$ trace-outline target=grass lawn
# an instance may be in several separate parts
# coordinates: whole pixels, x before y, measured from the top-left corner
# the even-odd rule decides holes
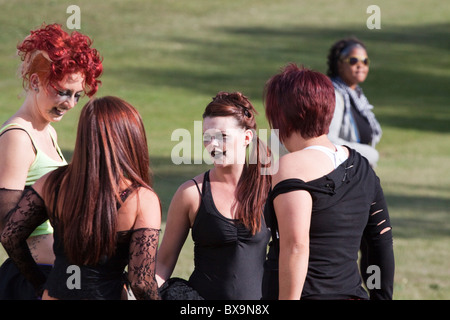
[[[165,0],[140,1],[134,0],[85,1],[80,0],[75,3],[81,8],[81,31],[94,39],[94,45],[104,57],[103,85],[97,95],[117,95],[134,104],[143,116],[147,132],[154,175],[154,186],[160,197],[165,215],[174,192],[180,184],[206,169],[206,165],[174,165],[171,160],[171,149],[179,142],[170,140],[174,129],[185,128],[193,133],[194,121],[199,120],[206,105],[218,91],[241,91],[250,98],[259,112],[258,123],[260,128],[267,128],[262,102],[262,90],[266,80],[288,62],[295,62],[322,72],[326,72],[326,57],[333,42],[343,37],[355,35],[366,43],[371,61],[370,75],[362,86],[383,128],[383,136],[378,148],[382,157],[377,168],[388,202],[393,226],[396,267],[394,299],[450,299],[450,93],[450,8],[445,2],[434,0],[364,1],[348,0],[327,1],[259,0],[236,1],[198,0],[185,1]],[[15,76],[19,61],[15,56],[15,45],[42,22],[67,24],[67,8],[74,1],[12,1],[0,0],[0,124],[21,107],[21,81]],[[54,125],[58,133],[60,145],[69,159],[73,150],[77,120],[81,106],[88,102],[85,97],[61,122]],[[192,243],[188,240],[174,273],[187,278],[192,270]],[[375,3],[381,8],[381,30],[368,30],[366,7]],[[0,262],[7,258],[0,247]]]

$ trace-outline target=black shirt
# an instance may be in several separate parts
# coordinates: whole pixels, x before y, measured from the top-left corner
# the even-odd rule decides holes
[[[262,296],[262,287],[263,269],[270,233],[262,219],[260,231],[253,235],[240,221],[224,217],[215,206],[212,196],[208,171],[204,175],[201,196],[202,200],[192,228],[192,236],[194,243],[194,256],[195,268],[189,280],[190,285],[206,300],[259,300]]]
[[[369,122],[367,118],[361,114],[361,113],[355,106],[353,101],[351,101],[351,111],[350,111],[355,122],[356,128],[358,133],[359,143],[364,144],[370,145],[372,142],[372,138],[373,132]]]
[[[263,299],[278,299],[278,264],[279,242],[277,234],[277,221],[273,205],[273,201],[278,195],[296,190],[306,190],[311,194],[313,201],[310,230],[310,252],[308,269],[301,297],[303,299],[367,299],[368,295],[363,288],[357,262],[362,238],[367,244],[365,255],[368,265],[377,265],[380,269],[380,289],[369,290],[371,299],[392,299],[394,268],[394,261],[392,239],[388,210],[379,180],[365,158],[351,148],[349,158],[331,173],[307,183],[298,179],[288,179],[280,182],[270,191],[265,210],[266,222],[271,229],[273,242],[270,248],[265,266]],[[387,227],[387,232],[380,233]]]

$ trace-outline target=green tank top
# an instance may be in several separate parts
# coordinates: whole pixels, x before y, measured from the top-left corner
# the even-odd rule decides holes
[[[27,132],[35,149],[35,159],[28,170],[28,174],[26,179],[25,186],[30,186],[34,184],[38,179],[47,173],[54,170],[59,167],[68,164],[64,157],[58,145],[54,136],[49,132],[51,138],[58,153],[62,160],[62,162],[56,161],[51,158],[44,152],[38,148],[33,138],[29,132],[25,128],[19,124],[15,123],[11,123],[0,129],[0,134],[7,129],[14,126],[22,129]],[[36,228],[30,236],[30,237],[35,236],[49,234],[53,234],[53,229],[51,225],[48,220]]]

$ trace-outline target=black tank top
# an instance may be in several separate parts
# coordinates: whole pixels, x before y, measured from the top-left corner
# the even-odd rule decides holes
[[[209,300],[226,300],[230,299],[241,300],[256,300],[262,298],[262,282],[267,245],[270,237],[270,233],[262,217],[261,230],[254,235],[238,220],[226,218],[216,208],[212,196],[208,171],[204,175],[202,191],[197,187],[201,196],[201,203],[192,228],[192,236],[194,243],[194,260],[195,268],[189,280],[191,286],[198,291],[203,298]]]
[[[356,107],[353,101],[351,101],[351,112],[357,128],[359,136],[359,143],[364,144],[371,145],[372,141],[373,132],[368,119],[364,116],[361,113]]]

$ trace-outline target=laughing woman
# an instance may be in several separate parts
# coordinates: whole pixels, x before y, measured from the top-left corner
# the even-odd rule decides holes
[[[214,162],[214,168],[197,176],[181,185],[176,192],[169,208],[166,227],[157,260],[157,279],[160,286],[172,275],[179,253],[191,228],[194,245],[194,256],[195,268],[189,280],[189,284],[202,298],[220,300],[236,299],[241,300],[260,299],[262,295],[261,289],[264,263],[267,245],[270,235],[263,217],[263,208],[270,186],[270,175],[261,174],[262,163],[260,155],[269,156],[269,149],[263,149],[263,143],[254,136],[256,128],[255,116],[256,112],[249,100],[240,93],[230,93],[220,92],[206,108],[203,115],[204,144]],[[261,151],[257,161],[246,161],[246,150],[254,138]]]
[[[18,202],[24,189],[32,184],[45,174],[67,163],[57,143],[56,132],[51,123],[60,121],[66,113],[76,105],[81,95],[85,93],[92,97],[96,92],[100,81],[96,79],[102,74],[102,63],[98,52],[91,45],[92,41],[86,36],[74,31],[70,36],[57,25],[49,25],[33,31],[18,46],[18,53],[22,60],[20,71],[26,95],[24,102],[17,112],[0,127],[0,199],[0,233],[7,220],[7,214]],[[36,299],[33,287],[21,274],[13,262],[9,258],[0,268],[0,299]],[[52,248],[53,239],[51,226],[47,220],[31,234],[27,242],[33,257],[43,271],[48,273],[54,260]]]

